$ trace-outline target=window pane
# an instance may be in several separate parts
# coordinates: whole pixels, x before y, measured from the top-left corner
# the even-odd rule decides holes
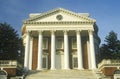
[[[46,58],[44,56],[43,61],[43,68],[46,68]]]
[[[58,37],[57,42],[56,44],[58,45],[56,45],[57,49],[62,49],[63,45],[62,46],[63,41],[60,37],[59,39]]]
[[[73,67],[76,68],[78,67],[78,61],[77,57],[74,57],[73,60]]]
[[[43,49],[48,49],[48,39],[44,38],[46,39],[43,39]]]
[[[72,38],[72,48],[77,48],[77,45],[75,37],[73,40]]]

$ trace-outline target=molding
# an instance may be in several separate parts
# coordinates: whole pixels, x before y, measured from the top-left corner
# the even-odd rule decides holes
[[[42,27],[38,26],[34,27],[36,26],[31,26],[29,27],[28,25],[27,29],[33,31],[37,31],[41,30],[48,31],[54,30],[59,31],[70,30],[68,31],[73,30],[71,31],[75,30],[79,30],[77,29],[82,30],[95,30],[91,27],[82,27],[76,26],[78,27],[71,27],[73,26],[69,27],[63,27],[57,26],[59,27],[55,27],[51,26],[53,27],[45,26],[47,27],[43,26],[45,27],[40,26]]]
[[[81,21],[65,21],[55,22],[57,21],[51,22],[38,22],[30,21],[32,22],[28,21],[26,21],[25,20],[24,25],[30,25],[28,24],[33,25],[35,24],[36,26],[37,24],[42,25],[65,25],[76,24],[74,25],[79,24],[90,24],[94,25],[94,22]]]

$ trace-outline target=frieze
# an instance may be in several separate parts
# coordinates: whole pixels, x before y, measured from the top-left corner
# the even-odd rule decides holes
[[[49,24],[54,25],[59,25],[57,24],[61,25],[65,25],[76,24],[94,24],[94,22],[90,22],[82,21],[84,22],[80,21],[68,21],[56,22],[29,22],[25,21],[24,24],[36,24],[47,25],[51,25]]]

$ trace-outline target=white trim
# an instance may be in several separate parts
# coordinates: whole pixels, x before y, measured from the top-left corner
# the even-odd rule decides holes
[[[44,24],[44,25],[39,25],[39,24],[36,24],[36,25],[28,25],[26,27],[27,30],[32,30],[32,31],[39,31],[39,30],[50,31],[50,30],[56,30],[57,31],[57,30],[60,30],[61,31],[61,30],[94,30],[93,25],[92,24],[88,24],[88,25],[79,25],[79,24],[78,25],[77,24],[71,24],[71,25],[51,25],[51,24],[50,25],[46,25]],[[74,28],[73,27],[74,26]],[[51,26],[50,26],[51,25]],[[62,27],[61,26],[62,26]]]

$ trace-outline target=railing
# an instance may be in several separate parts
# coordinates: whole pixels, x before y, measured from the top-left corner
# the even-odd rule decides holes
[[[107,59],[103,59],[105,60],[102,60],[102,62],[98,64],[98,68],[99,68],[106,65],[108,66],[109,65],[113,66],[114,64],[114,66],[117,65],[115,66],[120,65],[120,60]]]
[[[15,60],[0,60],[0,67],[11,67],[9,66],[13,67],[16,67],[17,65],[17,61]]]

